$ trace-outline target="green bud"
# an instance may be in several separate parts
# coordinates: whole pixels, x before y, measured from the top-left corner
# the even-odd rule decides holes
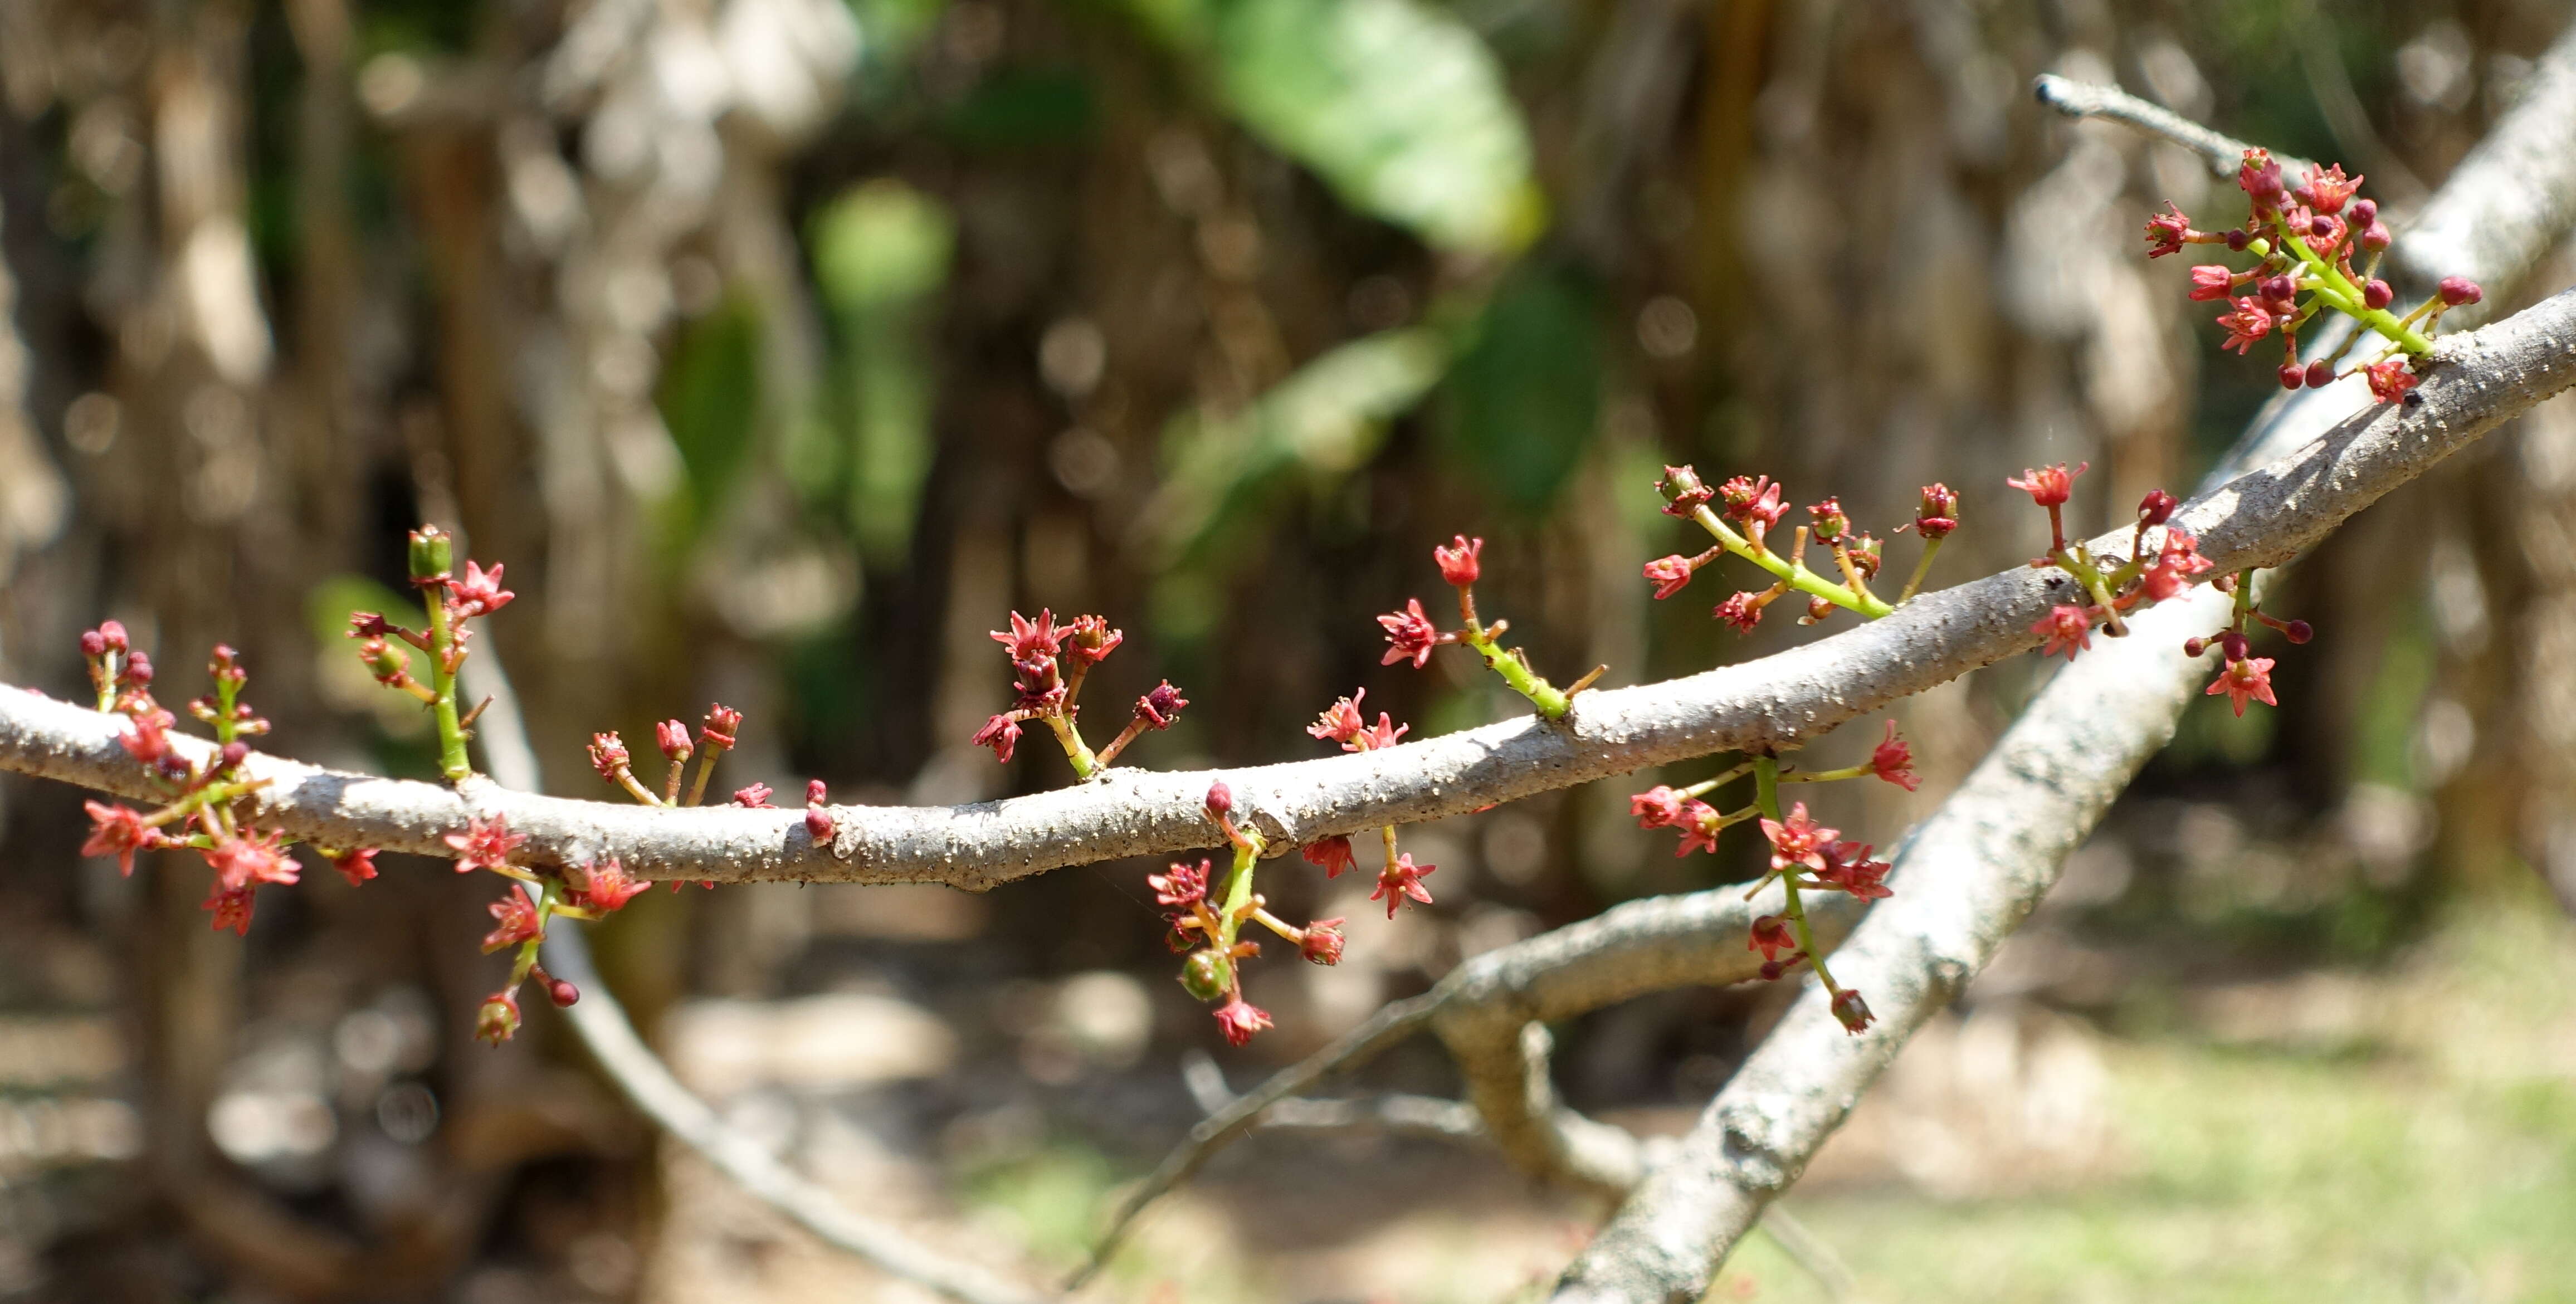
[[[1225,957],[1212,950],[1200,950],[1192,953],[1185,962],[1180,978],[1181,983],[1192,996],[1204,1002],[1212,1002],[1224,996],[1231,986],[1230,964]]]
[[[452,568],[452,538],[434,525],[427,525],[409,535],[409,576],[417,583],[428,583],[448,578]]]

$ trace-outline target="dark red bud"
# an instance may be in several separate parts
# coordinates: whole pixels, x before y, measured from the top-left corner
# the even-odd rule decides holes
[[[2385,309],[2393,301],[2394,291],[2388,282],[2378,279],[2372,279],[2365,284],[2363,291],[2365,306],[2371,309]]]
[[[2334,231],[2334,223],[2332,218],[2321,214],[2312,217],[2309,224],[2309,233],[2318,238],[2330,237]]]
[[[224,745],[219,753],[221,767],[228,768],[239,766],[247,757],[249,750],[246,744],[236,740]]]
[[[2361,238],[2361,246],[2366,252],[2377,253],[2385,251],[2393,242],[2393,236],[2384,222],[2374,221],[2367,226]]]
[[[570,1007],[578,1001],[580,993],[576,985],[569,981],[557,978],[550,978],[546,987],[550,1001],[558,1008]]]
[[[96,658],[104,656],[108,650],[105,638],[99,631],[91,630],[83,633],[80,638],[80,646],[85,657]]]
[[[2482,289],[2474,282],[2460,276],[2444,277],[2438,284],[2438,292],[2445,305],[2452,307],[2472,305],[2482,301]]]
[[[2248,642],[2243,635],[2235,631],[2231,630],[2220,633],[2218,641],[2227,660],[2236,661],[2245,659],[2249,654]]]
[[[2161,489],[2156,489],[2148,492],[2139,505],[2138,516],[2141,525],[2158,526],[2169,520],[2180,503],[2173,495]]]
[[[2297,291],[2296,281],[2286,273],[2269,278],[2261,283],[2261,292],[2264,297],[2275,300],[2288,301],[2295,298]]]
[[[1205,808],[1211,817],[1222,818],[1230,813],[1234,804],[1230,789],[1221,779],[1211,783],[1205,798]]]
[[[153,682],[154,670],[148,655],[138,650],[130,653],[122,678],[128,683],[138,688],[147,687]]]
[[[2347,219],[2351,227],[2365,229],[2377,222],[2378,206],[2374,200],[2363,198],[2352,203],[2347,210]]]
[[[2331,363],[2323,359],[2319,359],[2310,363],[2306,372],[2306,385],[2311,388],[2321,388],[2330,384],[2335,378],[2334,368]]]
[[[2286,389],[2293,390],[2301,388],[2305,382],[2306,369],[2295,363],[2285,363],[2278,368],[2278,374],[2281,385]]]
[[[2182,645],[2187,657],[2198,658],[2207,650],[2209,640],[2197,636],[2188,640]]]
[[[2251,238],[2250,234],[2242,229],[2231,229],[2224,234],[2227,247],[2232,251],[2241,252],[2245,250],[2250,242]]]
[[[2306,620],[2293,620],[2283,627],[2284,634],[2291,643],[2302,646],[2313,639],[2313,627]]]

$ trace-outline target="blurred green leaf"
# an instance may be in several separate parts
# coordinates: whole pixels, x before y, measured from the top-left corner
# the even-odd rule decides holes
[[[1386,421],[1414,406],[1439,378],[1451,358],[1450,340],[1438,330],[1414,326],[1364,337],[1321,354],[1239,413],[1226,417],[1198,411],[1176,419],[1164,434],[1170,473],[1144,519],[1153,525],[1167,561],[1186,563],[1243,549],[1218,544],[1256,521],[1272,491],[1294,472],[1316,483],[1332,483],[1368,462],[1382,441]]]
[[[1451,451],[1506,503],[1523,512],[1539,515],[1552,505],[1596,434],[1603,379],[1599,296],[1589,278],[1570,268],[1526,264],[1515,269],[1498,289],[1444,386],[1441,410]]]
[[[855,187],[818,214],[811,231],[817,285],[830,309],[839,340],[829,407],[849,446],[848,504],[851,528],[870,563],[896,566],[906,554],[934,450],[931,422],[935,393],[925,321],[928,301],[946,284],[955,241],[954,222],[939,201],[895,179],[878,179]]]
[[[691,324],[682,334],[658,387],[657,406],[679,453],[687,476],[688,520],[678,524],[684,534],[703,524],[733,485],[754,442],[762,399],[759,355],[761,327],[754,307],[738,298]]]
[[[1095,115],[1091,86],[1079,72],[1069,69],[1006,69],[985,80],[947,114],[942,124],[946,134],[962,145],[985,149],[1032,148],[1076,143],[1090,135]]]
[[[1480,253],[1509,253],[1524,247],[1544,225],[1544,204],[1533,177],[1529,136],[1493,52],[1452,13],[1411,0],[1128,0],[1134,12],[1168,42],[1204,61],[1216,91],[1233,115],[1275,147],[1309,167],[1352,207],[1409,229],[1435,248]]]

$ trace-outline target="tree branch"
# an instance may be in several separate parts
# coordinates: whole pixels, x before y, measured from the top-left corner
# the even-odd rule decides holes
[[[2078,119],[2098,117],[2119,122],[2184,146],[2201,157],[2213,176],[2233,181],[2244,153],[2252,146],[2114,86],[2076,81],[2053,74],[2040,74],[2032,86],[2038,102],[2067,117]],[[2286,174],[2297,178],[2315,165],[2307,160],[2275,154]]]
[[[513,792],[479,778],[450,787],[331,771],[257,754],[247,772],[266,781],[261,816],[298,837],[438,856],[471,815],[506,817],[532,864],[578,864],[614,856],[643,878],[937,882],[976,891],[1067,864],[1203,846],[1214,841],[1200,804],[1211,779],[1225,778],[1239,805],[1281,850],[1323,836],[1443,817],[1662,763],[1731,750],[1791,747],[1854,717],[2035,645],[2030,624],[2064,596],[2053,575],[2019,568],[1912,600],[1892,616],[1782,654],[1656,684],[1586,693],[1565,722],[1524,718],[1384,750],[1213,773],[1106,772],[1100,780],[1007,801],[941,808],[836,807],[833,845],[816,845],[796,810],[653,809]],[[2560,297],[2473,335],[2446,338],[2418,403],[2350,411],[2358,381],[2336,386],[2335,425],[2266,466],[2218,487],[2176,514],[2221,571],[2279,565],[2381,496],[2576,379],[2576,305]],[[0,692],[0,767],[138,797],[153,794],[153,780],[116,743],[122,721],[27,692]],[[2126,547],[2126,530],[2101,536],[2097,548]]]
[[[2181,654],[2181,640],[2219,627],[2228,604],[2207,589],[2143,613],[2130,640],[2102,643],[2057,674],[1954,796],[1910,835],[1892,877],[1898,894],[1872,912],[1833,959],[1850,984],[1866,990],[1880,1021],[1858,1037],[1843,1032],[1822,990],[1811,988],[1706,1109],[1671,1161],[1658,1167],[1563,1275],[1552,1298],[1560,1304],[1675,1304],[1698,1299],[1729,1251],[1787,1186],[1922,1022],[1951,1001],[2035,904],[2139,767],[2165,743],[2208,667]],[[2524,99],[2433,198],[2421,223],[2424,230],[2494,233],[2465,243],[2449,269],[2502,288],[2521,276],[2569,226],[2576,186],[2576,28],[2545,59]],[[2285,396],[2264,413],[2213,481],[2248,462],[2281,454],[2328,428],[2327,446],[2375,424],[2376,411],[2355,418],[2349,385]],[[2572,296],[2564,292],[2534,310],[2441,349],[2463,372],[2534,349],[2565,354],[2570,344],[2532,332]],[[2458,394],[2427,396],[2420,439],[2437,442],[2457,422]]]

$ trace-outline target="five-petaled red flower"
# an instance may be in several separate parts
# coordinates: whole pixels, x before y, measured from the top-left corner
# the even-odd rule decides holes
[[[230,929],[245,937],[254,913],[256,886],[246,887],[236,890],[227,890],[219,880],[211,885],[209,894],[202,906],[213,915],[210,927],[217,931]]]
[[[2377,402],[2396,402],[2420,383],[2420,378],[2411,371],[2405,357],[2392,357],[2363,369],[2370,390]]]
[[[1306,729],[1312,738],[1349,744],[1365,727],[1365,719],[1359,708],[1366,691],[1362,688],[1349,697],[1340,698],[1331,706],[1320,713],[1315,723]],[[1346,746],[1346,751],[1360,749]]]
[[[2227,298],[2234,282],[2234,275],[2228,267],[2221,265],[2196,265],[2189,271],[2192,287],[2187,296],[2191,301],[2219,301]]]
[[[1695,851],[1715,852],[1724,824],[1723,816],[1716,808],[1702,801],[1693,799],[1686,802],[1680,815],[1673,825],[1680,831],[1681,837],[1675,853],[1676,857],[1686,856]]]
[[[513,884],[509,895],[487,907],[497,926],[483,939],[482,950],[486,954],[543,937],[543,921],[533,900],[522,885]]]
[[[2145,225],[2145,236],[2151,247],[2147,256],[2151,259],[2178,252],[2194,233],[2190,226],[2189,219],[2168,200],[2166,212],[2153,215]]]
[[[325,858],[353,888],[379,875],[373,859],[379,852],[373,848],[359,848],[347,851],[325,852]]]
[[[2142,591],[2152,600],[2160,602],[2171,598],[2189,586],[2192,578],[2214,568],[2214,563],[2198,555],[2196,538],[2178,525],[2169,525],[2166,530],[2156,561],[2143,572],[2141,578]]]
[[[1239,1047],[1248,1043],[1257,1032],[1272,1025],[1272,1020],[1266,1012],[1245,1002],[1238,995],[1229,1000],[1228,1004],[1215,1011],[1214,1015],[1226,1040],[1231,1045]]]
[[[92,832],[79,850],[82,856],[115,855],[122,875],[130,877],[136,852],[156,847],[163,840],[158,830],[145,824],[142,814],[126,806],[87,801],[83,804],[93,823]]]
[[[2275,663],[2273,659],[2248,657],[2229,661],[2205,691],[2205,695],[2225,694],[2230,698],[2235,716],[2242,717],[2248,700],[2258,700],[2267,705],[2278,706],[2268,674]]]
[[[991,716],[987,722],[970,740],[971,745],[992,747],[999,762],[1007,762],[1011,759],[1022,728],[1012,712]]]
[[[1368,898],[1372,901],[1385,899],[1388,919],[1393,919],[1403,899],[1408,897],[1420,903],[1429,904],[1434,899],[1420,883],[1421,879],[1437,869],[1435,865],[1415,865],[1410,853],[1404,853],[1382,870],[1376,887]]]
[[[222,838],[201,853],[216,872],[225,892],[238,891],[269,883],[294,884],[300,876],[300,865],[283,850],[281,834],[272,832],[267,834],[247,834]]]
[[[1305,845],[1300,851],[1305,860],[1324,869],[1329,879],[1355,867],[1355,851],[1348,836],[1334,836]]]
[[[1155,890],[1157,903],[1164,906],[1188,906],[1206,899],[1211,861],[1203,858],[1196,866],[1174,861],[1164,874],[1148,874],[1148,885]]]
[[[1765,915],[1757,918],[1751,926],[1748,950],[1761,950],[1766,961],[1775,960],[1779,952],[1796,950],[1798,945],[1793,932],[1784,917]]]
[[[2274,324],[2274,317],[2261,300],[2250,296],[2233,299],[2231,310],[2214,320],[2229,333],[2221,348],[2231,348],[2243,355],[2247,354],[2251,344],[2269,334]]]
[[[1010,631],[991,631],[991,637],[1007,647],[1013,662],[1030,662],[1053,658],[1059,653],[1061,632],[1055,627],[1050,609],[1042,609],[1040,616],[1033,622],[1015,611],[1010,613]]]
[[[2322,214],[2339,214],[2358,190],[2365,178],[2361,176],[2345,177],[2341,164],[2335,163],[2323,169],[2311,168],[2304,184],[2294,194],[2305,204]]]
[[[1680,823],[1690,799],[1667,785],[1659,785],[1646,791],[1631,795],[1631,815],[1637,819],[1641,830],[1675,826]]]
[[[1427,616],[1418,598],[1412,598],[1404,610],[1376,617],[1385,630],[1389,647],[1380,664],[1389,665],[1410,658],[1417,670],[1426,665],[1439,639],[1439,632]]]
[[[1843,891],[1864,900],[1892,896],[1892,890],[1884,886],[1883,879],[1892,867],[1888,862],[1869,860],[1872,845],[1846,841],[1835,841],[1823,850],[1824,865],[1815,876],[1825,887]]]
[[[504,565],[496,564],[487,574],[473,561],[467,560],[464,578],[451,578],[446,581],[452,613],[461,618],[489,615],[507,605],[515,597],[513,593],[500,587]]]
[[[2063,505],[2070,500],[2072,481],[2089,469],[2089,462],[2080,463],[2071,470],[2062,462],[2051,467],[2025,469],[2020,478],[2007,478],[2008,486],[2024,490],[2030,494],[2035,504],[2043,508]]]
[[[1466,586],[1476,581],[1480,574],[1480,554],[1484,541],[1480,538],[1471,539],[1459,534],[1448,547],[1434,546],[1433,556],[1446,582],[1454,586]]]
[[[573,893],[573,904],[603,914],[615,912],[636,896],[648,890],[650,884],[627,876],[617,858],[612,858],[604,864],[594,864],[584,867],[584,884]]]
[[[1913,773],[1910,746],[1899,737],[1897,723],[1891,718],[1886,723],[1885,739],[1874,748],[1870,765],[1876,777],[1897,785],[1910,792],[1919,788],[1919,778]]]
[[[2090,649],[2090,618],[2085,608],[2073,605],[2059,604],[2032,626],[2032,632],[2044,636],[2045,641],[2041,650],[2044,657],[2062,652],[2072,662],[2077,652]]]
[[[1818,825],[1809,814],[1803,803],[1796,803],[1784,821],[1775,821],[1765,817],[1760,820],[1761,830],[1772,845],[1771,869],[1776,872],[1789,870],[1800,866],[1819,871],[1826,867],[1825,853],[1839,835],[1839,830]]]
[[[1667,598],[1678,592],[1690,582],[1694,569],[1692,558],[1676,554],[1645,563],[1642,576],[1655,585],[1653,597],[1659,600]]]
[[[514,850],[528,840],[525,836],[510,834],[504,817],[495,816],[488,822],[479,817],[469,817],[468,827],[465,832],[445,835],[443,841],[457,853],[457,872],[464,873],[480,868],[501,869]]]

